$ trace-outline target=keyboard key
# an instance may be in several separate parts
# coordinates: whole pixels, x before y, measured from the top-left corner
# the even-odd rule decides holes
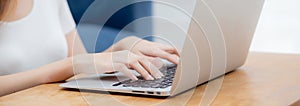
[[[153,88],[166,88],[172,85],[173,80],[177,66],[176,65],[172,65],[168,67],[167,66],[166,70],[161,70],[161,71],[165,76],[159,79],[151,80],[145,80],[140,76],[138,76],[138,80],[134,81],[130,80],[126,80],[119,83],[122,83],[123,87],[135,87],[150,88],[150,87]]]

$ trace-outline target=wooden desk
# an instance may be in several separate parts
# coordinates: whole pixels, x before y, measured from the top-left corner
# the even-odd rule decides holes
[[[249,57],[245,65],[234,72],[227,74],[224,78],[222,86],[212,104],[213,105],[265,105],[269,106],[280,105],[288,105],[300,98],[300,55],[275,54],[261,53],[250,53]],[[118,95],[110,95],[103,93],[82,92],[63,90],[58,86],[59,82],[55,84],[47,84],[38,86],[12,94],[0,98],[0,105],[26,105],[30,106],[37,105],[47,105],[51,106],[56,105],[119,105],[145,105],[143,106],[152,105],[199,105],[207,84],[205,84],[189,91],[174,97],[165,99],[141,97]],[[220,78],[213,81],[218,81]]]

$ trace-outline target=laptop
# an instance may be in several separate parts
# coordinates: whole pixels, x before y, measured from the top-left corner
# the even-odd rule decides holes
[[[164,74],[163,78],[152,80],[145,80],[142,78],[136,81],[132,81],[122,73],[106,74],[98,74],[90,75],[63,83],[60,86],[64,88],[70,88],[88,90],[94,90],[125,93],[158,96],[173,96],[188,90],[192,88],[230,72],[244,64],[248,54],[249,49],[261,12],[265,0],[197,0],[188,31],[180,55],[180,64],[176,65],[166,62],[168,64],[159,70]]]

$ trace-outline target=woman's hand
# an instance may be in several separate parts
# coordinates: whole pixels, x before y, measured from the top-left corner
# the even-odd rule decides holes
[[[148,41],[135,37],[131,36],[133,37],[129,37],[125,38],[117,43],[111,47],[112,51],[115,50],[128,50],[138,55],[148,59],[148,60],[152,60],[156,57],[159,57],[167,60],[173,63],[178,64],[179,62],[179,55],[176,49],[177,48],[175,48],[171,46],[153,42]]]
[[[108,73],[118,71],[122,72],[130,78],[137,81],[137,77],[133,74],[131,69],[133,69],[137,71],[141,76],[147,80],[152,80],[155,78],[160,78],[164,75],[158,69],[159,65],[159,61],[150,61],[144,57],[142,56],[137,55],[127,50],[122,50],[124,51],[110,52],[94,54],[87,54],[79,55],[73,58],[73,62],[74,70],[75,73]],[[90,68],[95,68],[93,69],[88,69]],[[97,70],[98,71],[93,71],[93,70]]]

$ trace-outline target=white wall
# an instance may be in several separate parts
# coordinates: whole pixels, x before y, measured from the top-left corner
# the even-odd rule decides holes
[[[253,51],[266,52],[289,53],[296,53],[300,54],[300,0],[266,0],[262,15],[257,28],[250,50]],[[161,16],[167,18],[169,21],[174,23],[182,29],[180,32],[177,28],[170,27],[166,27],[168,23],[161,22],[161,19],[154,19],[154,34],[159,34],[162,36],[167,38],[176,43],[175,45],[179,45],[184,42],[180,42],[184,37],[185,32],[188,28],[190,20],[190,18],[177,9],[175,9],[162,3],[154,3],[154,14],[157,16]],[[156,1],[162,1],[177,4],[181,8],[187,11],[187,13],[191,14],[194,8],[195,0],[153,0]]]
[[[300,0],[267,0],[265,3],[264,9],[259,23],[257,29],[251,49],[253,51],[273,52],[286,53],[295,53],[300,54]]]

